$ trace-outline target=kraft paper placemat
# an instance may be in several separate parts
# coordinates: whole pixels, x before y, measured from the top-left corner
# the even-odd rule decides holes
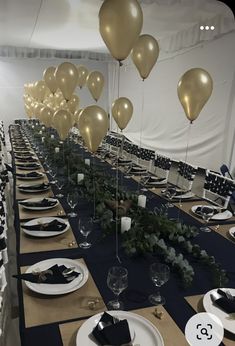
[[[211,226],[210,228],[222,236],[235,244],[235,240],[229,233],[229,229],[235,226],[235,223],[233,224],[219,225],[215,226]],[[234,228],[234,232],[235,230],[235,228]]]
[[[21,173],[23,174],[28,173],[32,171],[43,172],[43,173],[45,172],[44,168],[40,165],[41,166],[36,169],[34,168],[30,170],[20,169],[16,167],[16,174],[19,174],[17,173],[21,174]]]
[[[27,193],[25,193],[21,192],[16,186],[16,200],[22,200],[30,198],[38,197],[42,198],[53,197],[54,195],[51,189],[51,187],[49,190],[41,192]]]
[[[33,237],[28,235],[24,233],[22,229],[21,228],[20,237],[20,254],[29,253],[33,253],[47,251],[59,250],[71,248],[78,248],[78,246],[76,240],[72,231],[70,227],[69,230],[57,236],[41,238],[39,237]]]
[[[193,296],[189,296],[185,297],[184,298],[193,309],[197,312],[203,312],[205,311],[203,307],[202,298],[203,300],[203,295],[197,295]],[[228,338],[226,334],[225,335],[226,335],[223,340],[224,345],[227,346],[234,346],[235,344],[235,336],[232,336],[230,333],[229,338]],[[226,333],[226,331],[224,332]],[[231,339],[230,337],[231,335]]]
[[[90,273],[89,275],[88,281],[79,289],[73,292],[63,295],[57,296],[47,296],[38,294],[28,289],[22,280],[23,290],[23,298],[25,322],[26,328],[58,322],[82,317],[86,318],[96,313],[106,310],[104,302]],[[99,302],[94,310],[91,310],[88,306],[88,302],[93,301],[98,298]],[[22,267],[20,272],[25,272],[28,267]],[[84,259],[79,259],[78,262],[85,264]]]
[[[59,201],[59,204],[55,207],[51,209],[47,210],[38,211],[32,210],[33,211],[24,208],[20,205],[18,203],[19,211],[19,219],[22,220],[27,220],[36,218],[40,217],[44,217],[55,216],[62,217],[66,215]]]
[[[39,184],[45,182],[43,183],[48,183],[48,179],[46,175],[38,179],[28,180],[17,178],[16,179],[16,186],[17,186],[21,184],[26,184],[30,185]]]
[[[142,316],[148,320],[153,324],[154,324],[161,334],[163,338],[165,346],[187,346],[188,344],[182,332],[179,328],[165,309],[161,306],[162,307],[158,307],[158,310],[163,312],[163,317],[161,321],[153,315],[154,307],[140,309],[131,311]],[[85,320],[76,321],[68,323],[60,324],[59,327],[63,344],[63,346],[76,346],[76,335],[79,328]],[[146,344],[142,346],[147,346]]]

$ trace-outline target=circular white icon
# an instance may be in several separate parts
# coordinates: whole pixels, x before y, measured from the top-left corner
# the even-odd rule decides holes
[[[224,329],[222,324],[219,318],[213,314],[204,312],[203,313],[199,313],[190,318],[186,325],[185,330],[185,335],[186,339],[190,346],[219,346],[223,338],[224,334]]]

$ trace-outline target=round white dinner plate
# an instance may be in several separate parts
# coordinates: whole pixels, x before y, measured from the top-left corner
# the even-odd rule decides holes
[[[40,189],[27,189],[27,187],[33,187],[33,185],[27,184],[29,185],[25,184],[20,184],[19,186],[18,184],[18,188],[21,192],[32,193],[43,192],[48,190],[50,189],[50,185],[47,186],[47,187]],[[36,186],[38,185],[37,183]]]
[[[235,227],[232,227],[229,229],[229,233],[231,237],[235,240]]]
[[[214,215],[211,219],[212,220],[225,220],[230,219],[233,215],[229,210],[225,210],[225,211]],[[199,217],[201,217],[201,215],[196,213],[196,209],[199,207],[201,207],[204,205],[196,205],[191,208],[191,210],[192,212]],[[207,206],[215,209],[219,208],[218,207],[210,205],[211,206]],[[206,206],[205,204],[204,206]]]
[[[222,324],[223,324],[224,329],[234,334],[235,334],[235,314],[228,314],[218,307],[216,305],[211,299],[210,294],[213,292],[217,292],[217,288],[206,293],[203,298],[203,304],[204,308],[206,311],[215,315],[220,319]],[[233,288],[224,288],[224,290],[228,290],[234,297],[235,295],[235,289]]]
[[[24,208],[30,210],[34,210],[38,211],[43,210],[41,211],[51,209],[57,206],[59,202],[57,199],[51,198],[46,198],[47,200],[52,201],[56,201],[56,204],[52,206],[36,207],[30,206],[26,206],[22,205],[23,207]],[[38,202],[43,200],[45,198],[41,198],[37,197],[39,198],[32,198],[19,202],[20,205],[21,203],[22,202]]]
[[[184,194],[175,196],[174,195],[173,199],[189,199],[195,196],[195,194],[193,192],[189,191]]]
[[[149,321],[143,317],[137,314],[131,312],[121,311],[106,311],[111,315],[121,320],[126,319],[128,322],[130,330],[131,332],[133,329],[135,337],[134,336],[133,345],[138,344],[136,345],[157,346],[164,346],[164,342],[162,337],[160,333],[156,327]],[[76,346],[97,346],[97,343],[90,338],[89,335],[98,323],[103,313],[98,313],[90,318],[82,324],[77,333],[76,340]]]
[[[69,230],[70,225],[68,221],[61,218],[55,217],[40,217],[42,218],[37,218],[29,221],[24,224],[24,225],[28,226],[32,226],[40,224],[44,224],[54,221],[52,220],[57,220],[58,222],[63,223],[67,226],[66,227],[63,231],[32,231],[22,228],[22,230],[25,234],[36,237],[42,237],[42,238],[46,237],[50,237],[59,235],[64,233]]]
[[[36,170],[41,168],[42,167],[38,164],[36,163],[33,165],[25,164],[21,166],[21,165],[16,164],[17,168],[21,170]]]
[[[41,271],[46,270],[56,264],[59,265],[64,265],[68,268],[75,267],[74,271],[82,273],[72,281],[65,284],[53,284],[37,283],[33,283],[25,281],[26,286],[33,291],[41,294],[50,295],[55,295],[66,294],[74,291],[78,289],[84,285],[88,279],[88,271],[87,267],[83,264],[74,260],[65,258],[52,258],[36,263],[28,268],[25,273],[30,273],[33,271]]]
[[[40,175],[33,177],[29,177],[31,176],[27,177],[27,176],[23,177],[17,176],[17,179],[26,180],[31,180],[42,179],[40,178],[44,177],[44,173],[40,172],[36,172]]]
[[[155,186],[156,185],[163,185],[167,183],[167,179],[163,179],[165,180],[157,181],[157,180],[153,182],[148,182],[145,184],[150,186],[151,185]]]

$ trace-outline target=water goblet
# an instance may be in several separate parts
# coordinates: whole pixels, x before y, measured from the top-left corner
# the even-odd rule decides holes
[[[69,214],[68,212],[68,216],[72,217],[76,217],[77,215],[78,214],[74,212],[74,209],[78,201],[78,195],[77,191],[71,191],[73,192],[69,192],[67,196],[67,202],[70,207],[72,211]]]
[[[79,247],[85,249],[86,249],[90,248],[92,244],[91,243],[87,241],[88,236],[91,232],[93,228],[93,222],[91,218],[79,219],[78,222],[78,227],[80,232],[85,238],[84,242],[80,243],[79,242]]]
[[[107,306],[108,306],[109,310],[123,310],[124,305],[122,304],[124,303],[119,300],[119,296],[123,290],[124,291],[128,286],[128,272],[126,268],[119,266],[115,266],[110,268],[108,273],[107,280],[107,284],[108,286],[115,295],[117,299],[108,302]]]
[[[171,187],[169,190],[168,188],[165,194],[165,195],[168,199],[170,201],[166,204],[167,208],[173,208],[174,206],[173,202],[172,204],[171,202],[175,196],[177,192],[175,187]]]
[[[59,191],[60,192],[55,195],[57,198],[61,198],[65,196],[61,193],[61,192],[64,186],[64,181],[60,179],[57,178],[56,182],[55,184]]]
[[[151,304],[156,305],[161,305],[165,304],[165,299],[160,293],[160,287],[168,281],[170,276],[170,270],[168,266],[164,264],[158,263],[152,263],[150,267],[150,276],[153,282],[157,289],[157,292],[149,296],[149,300]]]
[[[201,228],[200,226],[200,231],[205,232],[211,232],[211,230],[208,226],[208,224],[210,220],[213,216],[214,215],[214,211],[213,208],[211,208],[207,206],[202,206],[200,212],[200,214],[205,222],[204,223],[204,224]]]

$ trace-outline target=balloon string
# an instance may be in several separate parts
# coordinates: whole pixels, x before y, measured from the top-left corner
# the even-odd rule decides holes
[[[140,121],[140,137],[139,141],[140,145],[140,149],[141,151],[142,141],[142,132],[143,120],[144,104],[145,100],[144,89],[144,80],[143,78],[142,85],[142,102],[141,106]],[[140,191],[140,180],[139,178],[138,185],[138,191]]]
[[[93,196],[93,219],[95,222],[96,218],[96,201],[95,186],[95,181],[94,166],[94,155],[92,158],[92,162],[93,178],[93,191],[94,189]]]
[[[192,122],[190,122],[187,130],[187,140],[185,156],[184,164],[183,177],[184,177],[186,169],[186,165],[188,157],[189,145],[190,134],[191,126]],[[178,213],[177,220],[179,221],[181,209],[179,208],[178,209]],[[180,197],[179,203],[179,207],[183,207],[182,206],[182,197]],[[178,180],[179,178],[179,173],[178,175]]]
[[[119,169],[118,165],[119,155],[119,149],[118,147],[116,158],[116,209],[115,228],[115,233],[116,253],[116,257],[119,263],[121,263],[121,261],[119,255],[119,248],[118,229],[118,208],[119,202],[118,197],[119,193]],[[121,65],[119,61],[118,72],[118,86],[117,84],[118,90],[118,97],[119,99],[119,95],[120,77],[120,69]],[[117,134],[118,132],[118,126],[117,128]]]

